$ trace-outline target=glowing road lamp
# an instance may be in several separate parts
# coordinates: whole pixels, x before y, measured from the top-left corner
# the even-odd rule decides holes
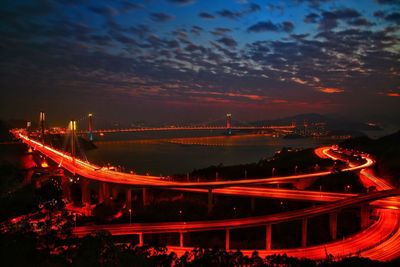
[[[350,192],[351,190],[351,185],[346,185],[344,189],[345,189],[345,192]]]
[[[130,219],[130,225],[132,222],[132,209],[129,209]]]
[[[234,205],[233,209],[234,217],[236,217],[237,213],[237,209]]]
[[[297,164],[294,168],[294,174],[297,174],[298,165],[297,167]]]
[[[179,215],[181,222],[182,220],[183,215],[182,217],[183,214],[183,211],[181,210],[179,210]]]
[[[273,167],[271,172],[272,178],[274,176],[275,172],[275,168]]]

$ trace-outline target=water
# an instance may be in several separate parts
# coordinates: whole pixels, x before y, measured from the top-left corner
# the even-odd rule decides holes
[[[98,136],[96,144],[98,149],[93,150],[86,153],[88,160],[103,166],[109,163],[114,166],[122,166],[126,172],[132,170],[137,173],[142,174],[148,173],[154,175],[170,175],[178,173],[186,173],[193,170],[219,164],[228,165],[256,162],[263,158],[267,158],[273,156],[275,152],[283,147],[302,148],[314,147],[333,143],[333,140],[307,138],[303,139],[286,139],[263,135],[225,136],[217,132],[207,132],[153,133],[128,133],[108,134],[102,137]]]

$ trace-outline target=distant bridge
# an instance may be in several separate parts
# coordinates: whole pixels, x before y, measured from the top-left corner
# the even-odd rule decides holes
[[[180,131],[191,130],[189,131],[196,130],[272,130],[284,132],[292,132],[296,126],[292,125],[288,125],[286,126],[239,126],[228,128],[224,126],[175,126],[177,127],[172,126],[166,127],[132,128],[110,129],[102,129],[94,130],[91,132],[95,134],[106,133],[129,132],[136,132],[159,131]],[[84,133],[82,130],[80,133]]]

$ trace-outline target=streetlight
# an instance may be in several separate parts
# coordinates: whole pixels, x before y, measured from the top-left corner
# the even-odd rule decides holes
[[[297,167],[297,164],[294,168],[294,174],[297,174],[298,165]]]
[[[275,168],[273,166],[271,173],[272,171],[272,177],[273,177],[275,172]]]
[[[132,222],[132,209],[129,209],[130,219],[130,225]]]

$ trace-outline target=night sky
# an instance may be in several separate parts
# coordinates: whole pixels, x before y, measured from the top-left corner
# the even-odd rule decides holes
[[[358,120],[400,123],[400,0],[294,0],[290,1],[258,0],[154,0],[150,1],[68,0],[1,0],[0,9],[0,119],[21,118],[37,120],[39,110],[45,110],[53,123],[66,124],[71,117],[81,117],[90,112],[105,120],[162,122],[208,121],[221,118],[229,111],[240,120],[268,119],[303,113],[341,114]]]

